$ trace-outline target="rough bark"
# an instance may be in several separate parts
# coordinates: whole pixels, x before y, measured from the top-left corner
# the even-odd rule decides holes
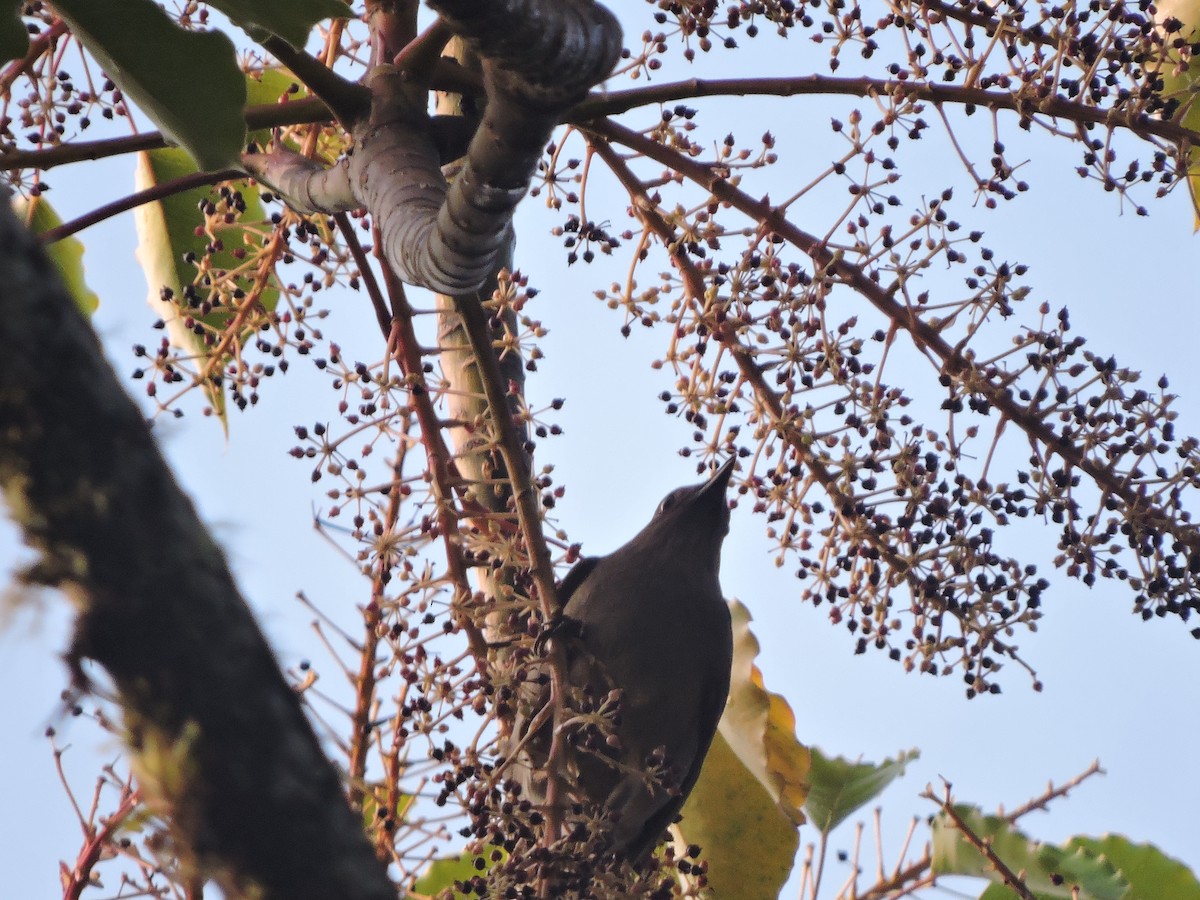
[[[80,680],[85,658],[105,667],[124,709],[126,736],[144,794],[167,816],[185,863],[218,882],[228,896],[266,898],[395,898],[395,892],[345,800],[341,784],[235,585],[224,557],[171,475],[139,410],[121,389],[90,327],[77,311],[40,246],[2,202],[0,206],[0,418],[0,479],[10,512],[41,557],[24,577],[64,589],[79,608],[75,637],[69,660]]]

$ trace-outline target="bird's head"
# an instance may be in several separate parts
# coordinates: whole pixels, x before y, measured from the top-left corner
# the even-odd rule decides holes
[[[677,488],[664,497],[651,520],[635,540],[640,545],[650,545],[668,549],[699,565],[710,563],[714,570],[718,567],[722,541],[729,529],[730,512],[726,498],[726,491],[736,460],[732,455],[704,483]]]

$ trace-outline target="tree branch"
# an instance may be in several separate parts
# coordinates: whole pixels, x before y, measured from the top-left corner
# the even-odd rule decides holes
[[[290,207],[300,214],[324,213],[339,214],[359,209],[361,205],[352,192],[347,166],[344,160],[328,166],[285,148],[277,148],[268,153],[243,153],[241,159],[244,168],[250,175],[286,198]]]
[[[228,169],[215,172],[197,172],[161,183],[98,207],[82,216],[41,233],[40,238],[46,245],[60,240],[107,219],[136,207],[196,188],[245,177],[239,170]]]
[[[338,75],[323,63],[304,52],[295,50],[284,39],[271,35],[262,41],[262,46],[287,67],[305,86],[312,94],[319,98],[338,120],[345,127],[364,114],[370,105],[370,95],[367,89]]]
[[[13,150],[0,156],[0,171],[23,169],[38,169],[44,171],[65,164],[98,159],[170,146],[159,131],[149,131],[144,133],[116,138],[65,143],[54,147],[36,150]],[[247,107],[245,114],[247,128],[252,131],[286,126],[331,121],[332,113],[317,97],[307,97],[298,100]]]
[[[858,512],[852,498],[838,485],[838,474],[826,466],[814,449],[813,436],[787,420],[781,398],[768,384],[765,370],[755,361],[753,352],[742,343],[735,328],[723,317],[713,316],[707,323],[712,333],[732,354],[740,372],[752,388],[756,397],[766,407],[788,445],[830,498],[832,510],[845,532],[872,547],[893,573],[907,582],[914,595],[920,595],[923,574],[897,552],[889,536],[873,530]],[[705,280],[679,242],[675,230],[660,213],[644,187],[627,165],[606,142],[596,141],[591,145],[630,194],[638,215],[662,242],[679,272],[689,298],[703,305],[705,301]]]
[[[971,845],[987,860],[1003,880],[1003,884],[1007,886],[1023,900],[1037,900],[1036,896],[1017,873],[1012,870],[991,846],[991,841],[977,834],[965,821],[955,808],[951,801],[948,785],[945,797],[938,797],[933,792],[932,787],[928,787],[921,796],[938,804],[942,812]]]
[[[805,94],[890,98],[895,105],[911,100],[922,100],[937,104],[971,105],[994,110],[1008,110],[1027,116],[1043,115],[1075,122],[1127,129],[1140,136],[1153,136],[1178,144],[1200,145],[1200,132],[1183,126],[1174,120],[1165,120],[1112,107],[1102,108],[1055,96],[1034,97],[1025,92],[1010,92],[947,84],[852,77],[807,75],[793,78],[691,79],[590,96],[571,110],[567,121],[585,125],[592,119],[619,114],[650,103],[666,103],[703,97],[724,96],[773,96],[781,98]]]
[[[786,211],[763,199],[754,199],[711,171],[708,167],[639,133],[608,120],[589,123],[586,129],[599,136],[620,143],[674,170],[711,193],[718,200],[729,204],[808,255],[816,267],[842,280],[912,339],[917,347],[935,357],[941,372],[967,386],[966,390],[984,397],[1004,418],[1018,426],[1035,445],[1061,457],[1065,463],[1086,473],[1103,492],[1119,500],[1125,507],[1124,515],[1133,527],[1159,529],[1189,548],[1189,554],[1200,556],[1200,533],[1144,494],[1134,480],[1089,455],[1081,444],[1063,440],[1046,421],[1046,416],[1018,401],[1005,382],[977,366],[960,348],[949,344],[938,329],[896,300],[893,291],[874,280],[865,270],[830,251],[820,239],[803,231],[787,219]]]
[[[457,0],[434,5],[446,18],[448,26],[474,45],[483,58],[488,100],[483,120],[468,146],[465,165],[449,187],[440,173],[441,161],[427,111],[426,79],[390,66],[375,67],[366,82],[371,95],[370,115],[358,117],[351,126],[355,149],[348,162],[350,187],[360,205],[371,211],[383,237],[382,246],[393,269],[403,281],[455,296],[480,290],[507,241],[513,210],[528,191],[530,178],[564,110],[610,70],[620,52],[621,32],[618,23],[603,6],[581,0],[564,4],[515,0],[489,5]],[[315,198],[310,193],[296,198],[300,208]],[[312,177],[307,174],[300,184],[307,187]]]

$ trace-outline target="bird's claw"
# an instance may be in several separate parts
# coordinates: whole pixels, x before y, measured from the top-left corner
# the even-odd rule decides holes
[[[566,638],[576,640],[582,639],[583,633],[583,626],[581,621],[557,611],[548,621],[544,622],[534,641],[534,651],[539,655],[543,655],[547,644],[551,639],[559,639]]]

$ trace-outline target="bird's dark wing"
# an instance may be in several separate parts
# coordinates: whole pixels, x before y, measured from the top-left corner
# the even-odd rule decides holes
[[[680,792],[647,820],[638,837],[629,844],[625,851],[629,859],[635,866],[644,860],[654,849],[663,833],[675,820],[700,775],[703,763],[716,731],[716,726],[725,702],[725,695],[722,693],[719,706],[712,721],[712,727],[701,738],[697,754],[680,785]]]
[[[717,729],[729,696],[733,659],[732,621],[726,605],[722,624],[727,640],[724,644],[721,662],[710,668],[701,703],[701,731],[699,738],[697,757],[681,784],[682,794],[686,799],[699,776],[702,765]]]
[[[728,699],[732,661],[732,634],[726,656],[729,662],[715,667],[712,677],[705,679],[701,701],[700,728],[695,756],[679,785],[680,793],[649,818],[638,837],[627,846],[627,855],[633,864],[637,865],[652,852],[662,834],[674,821],[699,777],[706,757]]]
[[[557,590],[557,602],[560,610],[564,608],[575,590],[579,587],[600,561],[600,557],[584,557],[579,560],[563,579]]]
[[[702,721],[707,726],[701,734],[697,750],[697,756],[681,784],[681,794],[685,798],[689,795],[700,774],[703,763],[715,734],[728,697],[729,681],[726,677],[721,684],[710,684],[706,691]]]

